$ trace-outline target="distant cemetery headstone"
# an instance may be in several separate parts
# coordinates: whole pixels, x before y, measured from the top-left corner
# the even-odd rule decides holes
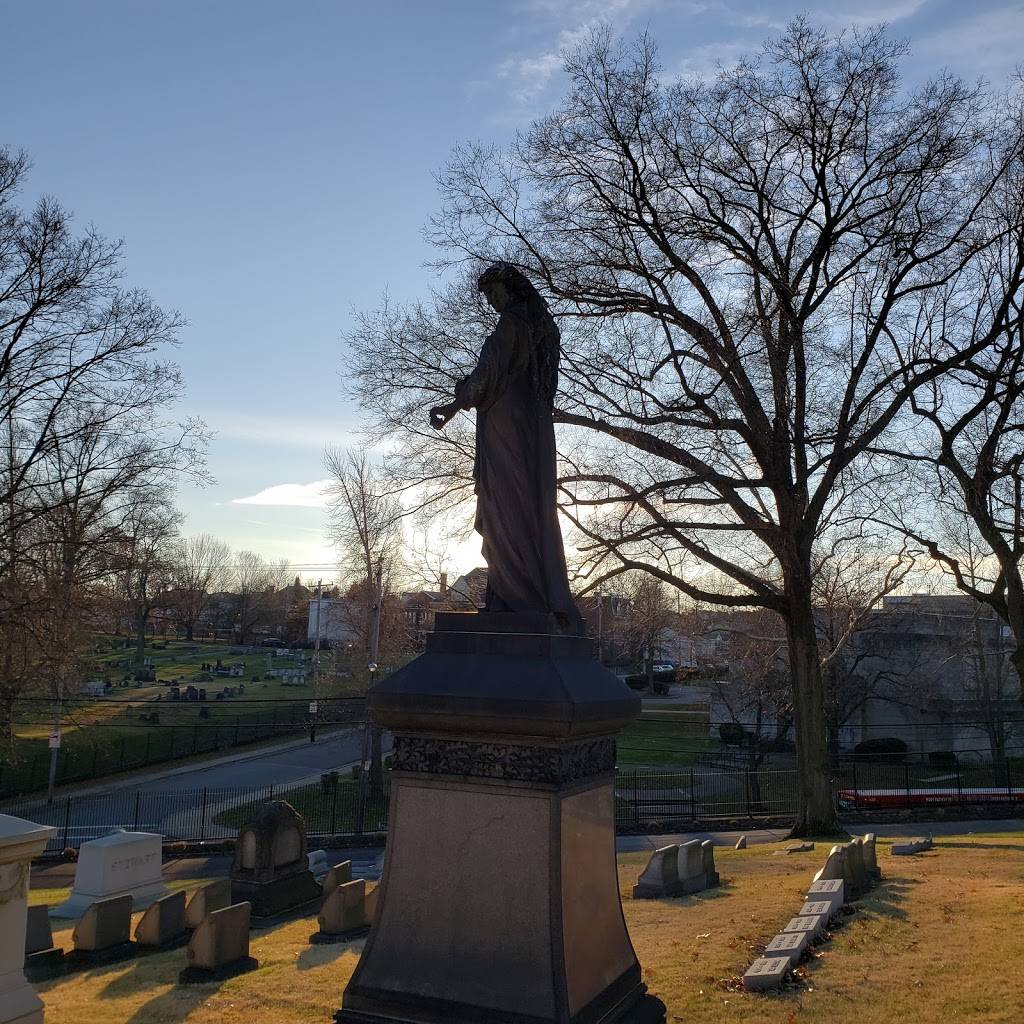
[[[243,902],[210,913],[195,931],[190,939],[188,953],[188,965],[179,975],[179,982],[184,984],[208,982],[227,978],[258,968],[258,962],[249,955],[250,904]]]
[[[135,940],[141,951],[154,951],[172,948],[184,944],[188,936],[185,920],[186,898],[184,891],[179,891],[153,902],[146,910],[137,924],[135,932]]]
[[[310,869],[307,855],[305,822],[301,815],[286,801],[277,800],[264,804],[253,819],[240,830],[231,873],[232,903],[249,902],[252,906],[252,916],[256,918],[273,917],[308,905],[320,898],[322,891]]]
[[[84,843],[80,847],[74,883],[69,899],[50,911],[51,917],[76,920],[96,901],[119,895],[130,895],[135,909],[143,909],[168,893],[162,878],[162,838],[159,834],[138,832],[120,832]]]
[[[188,901],[185,912],[185,923],[187,928],[194,930],[211,913],[231,905],[231,890],[232,884],[230,878],[221,878],[207,884],[196,890]]]
[[[69,964],[80,966],[92,966],[97,964],[115,962],[135,955],[135,946],[130,940],[132,905],[132,895],[121,895],[95,901],[87,908],[75,925],[73,932],[74,949],[67,957]]]

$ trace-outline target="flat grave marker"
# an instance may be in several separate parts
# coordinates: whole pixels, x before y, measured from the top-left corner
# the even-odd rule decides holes
[[[748,991],[764,991],[777,988],[782,984],[791,967],[791,962],[788,956],[781,957],[763,957],[756,960],[743,976],[742,983],[744,988]]]

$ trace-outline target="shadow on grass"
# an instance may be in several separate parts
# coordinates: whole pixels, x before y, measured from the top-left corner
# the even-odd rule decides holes
[[[316,968],[332,962],[338,959],[348,952],[354,953],[358,958],[361,954],[365,941],[365,937],[335,943],[313,944],[308,945],[299,955],[296,962],[300,971]]]

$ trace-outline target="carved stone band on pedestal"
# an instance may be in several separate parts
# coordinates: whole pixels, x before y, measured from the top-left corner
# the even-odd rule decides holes
[[[511,781],[561,785],[612,772],[615,766],[615,742],[613,738],[604,737],[553,746],[488,742],[417,736],[397,735],[394,742],[393,766],[396,770],[441,775],[455,775]]]

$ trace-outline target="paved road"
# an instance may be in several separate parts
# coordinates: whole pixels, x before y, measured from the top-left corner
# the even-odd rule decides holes
[[[268,792],[270,787],[283,794],[291,787],[318,780],[322,772],[342,768],[360,760],[362,751],[362,728],[334,733],[317,741],[282,744],[261,750],[246,751],[206,764],[162,771],[131,779],[113,780],[92,788],[59,795],[50,806],[42,800],[19,804],[10,811],[37,822],[59,828],[50,848],[60,849],[66,840],[73,845],[107,834],[117,827],[162,833],[169,837],[197,838],[201,818],[206,839],[235,834],[212,823],[216,814],[238,803],[247,803]],[[385,753],[391,748],[385,735]]]

